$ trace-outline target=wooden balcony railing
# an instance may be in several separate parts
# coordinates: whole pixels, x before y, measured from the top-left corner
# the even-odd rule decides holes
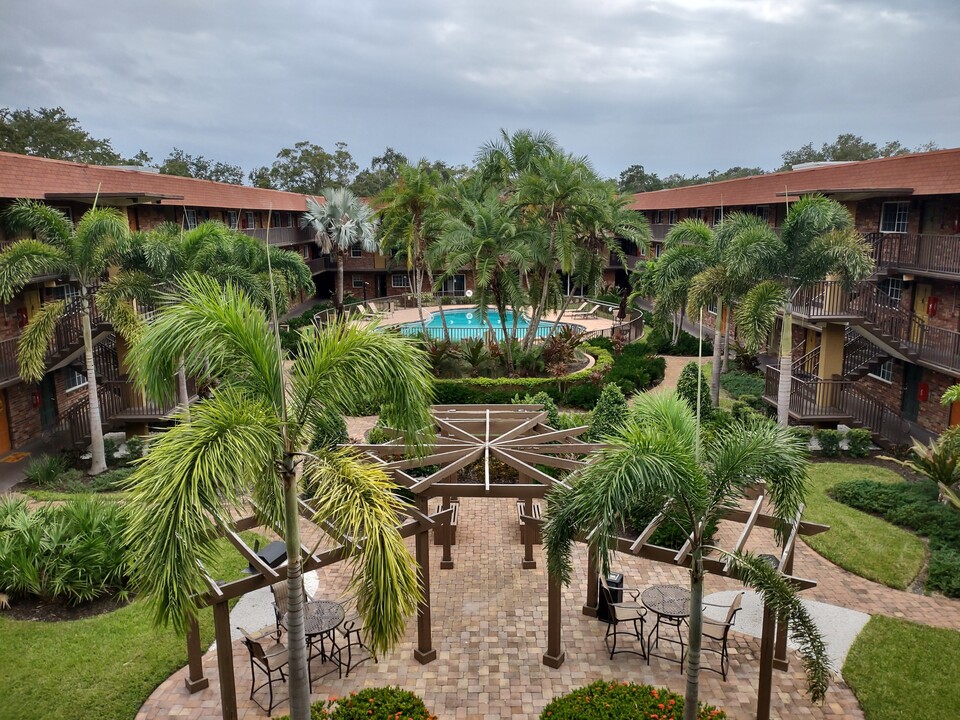
[[[269,237],[270,245],[282,246],[299,244],[312,241],[316,234],[312,231],[295,227],[276,227],[269,230]],[[267,230],[264,228],[257,228],[253,229],[244,229],[241,231],[250,236],[266,242],[267,236]]]
[[[879,267],[929,272],[938,275],[960,275],[960,235],[907,234],[903,233],[882,233],[876,232],[864,236],[873,244],[875,261]]]
[[[17,348],[18,338],[12,338],[0,342],[0,382],[6,382],[15,379],[19,377],[19,370],[17,356]]]

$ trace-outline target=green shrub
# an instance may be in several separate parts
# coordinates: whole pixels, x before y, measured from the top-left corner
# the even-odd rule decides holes
[[[545,392],[541,391],[532,396],[528,394],[521,397],[518,393],[511,400],[512,404],[538,404],[542,405],[547,414],[547,425],[556,429],[560,429],[560,414],[556,404],[552,397]]]
[[[869,456],[872,445],[872,435],[869,429],[850,429],[846,434],[849,456],[856,458],[863,458]]]
[[[841,436],[840,432],[836,430],[823,429],[816,431],[816,438],[819,444],[821,454],[826,457],[836,457],[840,455],[840,448]]]
[[[626,398],[618,385],[614,383],[607,383],[602,389],[597,403],[594,408],[590,422],[589,436],[591,440],[598,441],[602,438],[615,434],[626,421],[629,410]]]
[[[686,541],[692,530],[689,519],[682,509],[675,507],[654,533],[649,542],[653,544],[672,549],[679,550]],[[662,509],[662,503],[657,504],[647,501],[641,501],[623,513],[624,524],[639,534]],[[705,542],[709,544],[716,532],[718,526],[716,520],[712,520],[705,529]]]
[[[813,435],[813,429],[807,426],[792,426],[790,429],[793,434],[805,442],[808,447]]]
[[[684,366],[679,376],[676,389],[677,395],[685,401],[693,411],[697,411],[697,399],[699,390],[701,419],[706,420],[710,419],[712,412],[710,393],[710,384],[708,379],[703,377],[702,368],[697,362],[691,361]]]
[[[113,492],[122,490],[125,481],[128,476],[132,474],[134,468],[131,467],[115,468],[90,479],[89,490],[93,492]]]
[[[590,339],[586,344],[604,349],[611,353],[614,353],[614,345],[610,338],[600,336]]]
[[[601,388],[595,385],[589,384],[585,384],[572,387],[563,395],[562,402],[565,406],[586,409],[592,409],[600,399]]]
[[[741,400],[736,400],[731,407],[731,412],[735,420],[742,421],[749,421],[763,416],[746,403]]]
[[[540,714],[540,720],[634,720],[638,718],[657,718],[661,720],[680,720],[683,716],[683,696],[663,688],[658,690],[651,686],[632,683],[599,680],[589,685],[577,689],[550,702]],[[697,715],[698,720],[723,720],[728,716],[721,710],[701,703]]]
[[[720,385],[735,399],[739,399],[745,395],[760,397],[762,396],[765,388],[765,381],[763,376],[753,373],[747,373],[737,370],[733,370],[720,375]]]
[[[767,417],[771,407],[763,400],[762,396],[756,395],[744,394],[739,397],[738,401],[745,404],[755,412]]]
[[[956,598],[960,597],[960,552],[947,546],[932,546],[926,585],[927,590],[940,592],[949,597]]]
[[[580,413],[582,412],[561,412],[559,415],[559,421],[555,429],[568,429],[589,425],[592,417],[592,412]]]
[[[143,457],[146,449],[146,442],[144,438],[138,435],[134,435],[126,440],[127,458],[128,462],[139,459]]]
[[[112,466],[115,465],[123,459],[118,457],[119,445],[115,439],[107,437],[103,439],[105,458],[108,466]]]
[[[422,699],[413,693],[394,686],[374,688],[367,688],[339,698],[333,697],[314,703],[311,707],[311,720],[396,720],[436,720],[435,716],[428,711]],[[289,715],[284,715],[276,720],[289,720]]]
[[[53,486],[59,482],[62,474],[67,470],[68,462],[62,455],[48,455],[44,454],[30,461],[25,470],[26,480],[42,488]]]
[[[672,329],[668,326],[664,327],[655,323],[645,335],[644,339],[654,353],[661,355],[682,356],[698,356],[701,350],[699,340],[685,331],[681,331],[678,342],[674,344],[671,340]],[[704,357],[711,356],[713,352],[713,344],[706,336],[703,340],[702,351]]]
[[[47,601],[64,601],[74,605],[90,601],[113,591],[125,592],[127,581],[123,534],[126,522],[122,504],[87,495],[59,505],[45,505],[31,511],[23,500],[0,498],[0,588],[13,597],[34,596]]]
[[[325,412],[320,418],[314,430],[313,436],[309,445],[309,451],[315,451],[335,448],[340,444],[349,442],[349,437],[346,423],[343,416],[335,412]]]

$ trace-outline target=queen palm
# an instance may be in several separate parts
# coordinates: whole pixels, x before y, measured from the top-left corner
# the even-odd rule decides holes
[[[693,720],[697,717],[703,616],[704,556],[711,548],[704,529],[718,522],[729,508],[737,506],[750,485],[762,478],[774,503],[774,515],[784,522],[795,518],[805,495],[806,450],[803,442],[786,429],[765,420],[735,424],[701,439],[695,412],[673,393],[639,395],[625,424],[611,437],[605,438],[609,446],[594,456],[592,461],[567,478],[569,487],[556,486],[550,493],[544,536],[549,572],[568,585],[572,574],[572,545],[577,534],[592,534],[591,552],[598,552],[600,571],[606,575],[610,566],[610,549],[634,508],[671,506],[671,513],[690,536],[690,608],[684,717]],[[789,619],[792,639],[798,644],[807,670],[810,689],[815,701],[823,698],[828,680],[828,665],[823,639],[797,596],[779,574],[758,558],[745,553],[730,556],[741,580],[757,589],[779,617]]]
[[[454,275],[460,268],[469,267],[473,270],[476,292],[475,299],[477,310],[483,321],[494,329],[488,310],[490,305],[496,306],[504,340],[504,347],[508,370],[513,371],[513,346],[516,340],[517,315],[515,311],[512,327],[507,327],[507,309],[524,307],[527,297],[522,284],[522,276],[531,266],[530,232],[517,222],[518,210],[515,205],[502,203],[495,195],[489,194],[483,202],[464,200],[460,205],[458,217],[449,219],[443,238],[436,248],[448,268],[442,279]]]
[[[271,296],[279,314],[286,311],[291,293],[313,288],[312,276],[300,254],[270,246],[257,239],[229,228],[219,221],[208,221],[185,233],[175,224],[166,223],[149,232],[136,234],[117,260],[118,272],[99,288],[97,299],[100,307],[119,333],[132,344],[142,332],[143,324],[130,305],[131,299],[147,307],[157,305],[165,295],[176,294],[180,279],[191,273],[201,273],[215,279],[222,285],[231,282],[266,310],[270,308]],[[178,403],[186,410],[189,404],[186,375],[181,366],[178,372]]]
[[[323,191],[324,205],[309,197],[306,202],[307,208],[300,221],[301,227],[310,227],[314,229],[317,241],[324,253],[335,255],[337,263],[337,280],[335,304],[338,315],[343,314],[344,278],[344,257],[354,247],[358,247],[364,251],[371,252],[376,251],[374,214],[369,205],[346,188],[325,188]]]
[[[84,214],[75,228],[62,213],[39,202],[19,199],[7,209],[5,216],[8,227],[13,233],[31,232],[36,238],[16,241],[0,254],[0,299],[7,303],[34,276],[51,273],[63,273],[80,286],[79,298],[86,372],[92,459],[90,474],[95,475],[106,471],[106,464],[96,370],[94,362],[91,315],[93,310],[92,293],[129,236],[129,228],[125,217],[116,209],[95,207]],[[58,322],[66,309],[65,301],[55,301],[43,305],[26,326],[18,343],[18,359],[21,376],[28,381],[39,381],[44,374],[46,352]]]
[[[756,283],[743,297],[735,313],[737,327],[747,346],[755,351],[771,336],[778,315],[783,318],[779,348],[778,422],[788,425],[792,374],[792,303],[799,291],[829,277],[836,277],[848,291],[858,282],[869,276],[874,270],[871,247],[855,229],[849,212],[839,203],[820,195],[809,195],[790,205],[779,237],[768,227],[735,234],[729,241],[728,254],[737,260],[735,270],[745,281]]]
[[[380,246],[385,252],[402,259],[412,277],[413,290],[416,300],[420,322],[426,335],[427,330],[423,309],[423,286],[425,277],[430,288],[434,290],[434,279],[430,248],[439,238],[442,231],[443,215],[441,211],[442,196],[440,189],[442,181],[439,173],[429,167],[425,161],[421,161],[417,166],[405,165],[400,168],[397,180],[377,197],[378,215],[381,219],[380,236]],[[450,342],[442,301],[438,303],[445,339]]]
[[[231,510],[250,502],[265,525],[281,530],[287,548],[289,605],[288,640],[291,717],[309,719],[309,681],[303,618],[302,569],[298,501],[302,490],[315,510],[317,523],[329,523],[335,536],[365,538],[350,549],[353,585],[372,651],[383,651],[402,638],[406,619],[415,609],[419,593],[414,563],[395,525],[402,506],[385,474],[349,451],[329,451],[317,455],[301,452],[325,416],[373,399],[382,400],[384,419],[408,438],[422,438],[429,427],[431,379],[424,353],[405,338],[342,322],[304,330],[299,354],[294,359],[282,350],[260,307],[231,283],[222,288],[212,277],[194,276],[181,280],[178,301],[161,308],[128,357],[136,382],[154,399],[169,395],[169,379],[182,359],[190,376],[219,383],[211,398],[196,403],[189,422],[180,423],[158,436],[129,481],[131,517],[127,533],[133,578],[138,589],[151,600],[156,623],[170,622],[182,633],[198,612],[194,597],[210,589],[202,566],[212,558],[217,529],[233,526]]]

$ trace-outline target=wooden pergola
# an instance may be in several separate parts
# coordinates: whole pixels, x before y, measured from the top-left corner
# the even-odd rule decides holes
[[[438,656],[432,642],[429,561],[430,530],[442,548],[441,570],[453,568],[452,550],[460,497],[516,498],[524,553],[521,565],[524,569],[537,568],[532,546],[538,542],[541,519],[539,503],[554,485],[567,484],[536,466],[573,472],[588,463],[586,456],[607,446],[579,440],[587,426],[558,430],[546,425],[547,414],[541,405],[439,405],[432,408],[435,438],[428,455],[407,458],[403,434],[387,430],[393,439],[383,444],[352,444],[414,496],[404,516],[397,520],[402,537],[416,536],[415,549],[422,599],[417,611],[418,634],[414,658],[426,665]],[[257,572],[252,576],[222,585],[210,580],[210,590],[199,604],[213,607],[224,719],[235,720],[237,713],[228,602],[251,591],[286,580],[286,566],[270,568],[237,533],[260,526],[255,514],[237,520],[234,528],[222,528],[223,533]],[[801,520],[802,509],[785,529],[777,518],[763,511],[765,498],[758,496],[751,510],[731,509],[723,519],[743,525],[733,551],[743,550],[755,527],[780,529],[785,540],[774,557],[777,568],[799,591],[816,586],[816,581],[792,576],[797,537],[822,533],[829,527]],[[763,613],[757,719],[768,720],[773,668],[787,669],[787,627],[768,606]],[[669,508],[665,506],[635,539],[618,537],[614,550],[678,567],[689,567],[692,560],[690,539],[678,551],[650,543],[650,538],[667,517]],[[559,668],[565,660],[561,634],[561,586],[558,579],[548,574],[548,613],[547,648],[541,660],[548,667]],[[322,552],[302,546],[304,573],[344,560],[361,538],[342,538],[321,525],[316,527],[335,541],[335,548]],[[194,624],[188,634],[189,673],[185,684],[192,693],[205,688],[198,627]],[[597,554],[592,547],[588,555],[586,598],[581,612],[595,618],[598,607],[598,581]],[[518,483],[500,483],[491,481],[491,463],[494,459],[518,472]],[[736,570],[729,561],[708,557],[703,560],[706,572],[736,579]],[[482,467],[483,482],[460,478],[460,472],[475,464]],[[303,502],[300,515],[312,523],[315,512]],[[576,539],[590,546],[591,536],[581,536]],[[430,503],[438,498],[440,502],[430,514]]]

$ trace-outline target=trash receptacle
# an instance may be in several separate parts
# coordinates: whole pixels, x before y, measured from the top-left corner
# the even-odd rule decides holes
[[[622,602],[623,594],[623,577],[622,573],[610,573],[607,577],[607,585],[609,589],[610,601],[616,604]],[[598,578],[598,603],[597,618],[602,621],[607,623],[611,622],[613,618],[608,606],[608,596]]]

